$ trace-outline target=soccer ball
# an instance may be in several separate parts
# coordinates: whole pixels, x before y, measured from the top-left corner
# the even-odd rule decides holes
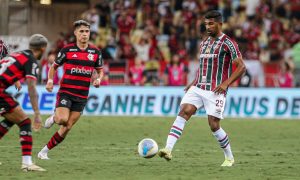
[[[156,142],[152,139],[148,138],[144,138],[146,139],[141,140],[138,145],[138,152],[141,157],[147,158],[151,158],[155,156],[157,154],[158,150],[158,146]]]

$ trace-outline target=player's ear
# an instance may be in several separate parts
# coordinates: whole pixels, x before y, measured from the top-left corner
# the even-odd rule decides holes
[[[76,32],[77,29],[74,30],[74,34],[76,37],[76,34],[77,30]]]

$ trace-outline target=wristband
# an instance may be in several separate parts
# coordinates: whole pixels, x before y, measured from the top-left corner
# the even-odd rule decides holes
[[[53,83],[53,80],[52,79],[48,79],[47,83]]]

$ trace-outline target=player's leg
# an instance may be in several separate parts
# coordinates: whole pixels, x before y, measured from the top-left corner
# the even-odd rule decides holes
[[[45,160],[47,160],[49,159],[48,154],[49,150],[53,149],[55,147],[63,141],[73,126],[79,119],[81,115],[81,113],[72,111],[70,114],[69,119],[66,125],[61,125],[59,130],[53,135],[47,144],[38,154],[38,158]]]
[[[2,139],[2,138],[10,129],[14,124],[15,123],[13,123],[7,119],[5,119],[1,121],[0,124],[0,139]]]
[[[67,95],[59,93],[58,92],[56,99],[56,106],[55,113],[48,118],[46,119],[44,127],[48,129],[49,128],[55,123],[59,125],[66,125],[67,122],[69,118],[70,110],[72,103],[71,98]]]
[[[234,160],[230,145],[228,136],[225,131],[224,131],[220,125],[220,119],[223,119],[223,114],[226,100],[224,95],[222,94],[214,94],[214,93],[210,91],[206,91],[205,94],[204,105],[208,115],[208,122],[211,130],[213,134],[217,140],[221,148],[223,149],[225,157],[225,160],[222,166],[232,166],[234,162]]]
[[[69,105],[70,110],[68,110],[69,114],[68,119],[66,123],[63,123],[60,128],[52,137],[47,144],[38,154],[38,158],[47,160],[48,159],[48,152],[63,141],[66,136],[73,126],[79,119],[84,108],[86,104],[86,101],[82,102],[77,102],[71,101],[70,106]]]
[[[11,112],[7,113],[6,112],[3,116],[11,122],[18,125],[20,129],[20,139],[22,154],[22,170],[27,171],[44,171],[46,170],[42,168],[33,164],[32,159],[32,138],[31,125],[31,121],[21,108],[20,106],[16,106]]]
[[[160,150],[158,154],[159,156],[164,158],[169,161],[172,157],[171,152],[173,149],[177,141],[180,137],[181,136],[186,123],[190,118],[197,110],[199,107],[203,106],[202,100],[199,97],[195,90],[196,87],[191,87],[189,91],[186,93],[181,102],[180,111],[173,124],[167,138],[166,147]]]
[[[11,96],[4,91],[3,90],[1,91],[0,89],[0,107],[1,107],[0,111],[0,115],[2,116],[6,113],[8,113],[12,111],[13,109],[19,105]],[[6,118],[0,122],[0,140],[6,134],[15,123]]]
[[[181,109],[172,126],[170,130],[170,132],[167,138],[166,147],[160,150],[159,151],[158,155],[161,157],[165,158],[168,161],[172,159],[172,157],[171,153],[177,141],[181,136],[186,123],[190,118],[196,111],[197,109],[194,105],[188,104],[183,104],[181,107]]]
[[[222,166],[232,166],[234,162],[234,159],[229,140],[229,138],[225,131],[220,126],[220,119],[216,117],[209,115],[208,118],[209,125],[213,134],[217,140],[220,146],[223,150],[224,152],[225,160]]]

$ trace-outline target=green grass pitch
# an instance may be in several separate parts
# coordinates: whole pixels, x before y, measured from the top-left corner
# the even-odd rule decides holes
[[[39,172],[25,173],[20,171],[21,159],[17,132],[19,128],[15,127],[0,141],[0,176],[0,180],[13,179],[60,179],[89,179],[126,179],[130,180],[137,179],[172,179],[176,180],[183,179],[237,179],[273,179],[298,179],[300,174],[300,121],[292,120],[277,120],[225,119],[221,124],[229,135],[236,162],[235,166],[230,168],[223,168],[219,166],[224,160],[223,153],[209,129],[206,118],[193,117],[187,124],[182,136],[175,147],[172,161],[168,162],[156,156],[151,159],[145,159],[138,156],[137,151],[137,145],[140,140],[147,137],[155,139],[160,147],[164,146],[166,138],[174,119],[170,117],[119,117],[111,116],[97,117],[83,116],[74,127],[64,142],[48,153],[51,160],[43,161],[36,158],[37,152],[43,147],[58,128],[57,124],[49,130],[44,129],[40,132],[33,134],[34,140],[33,152],[34,160],[37,164],[47,169],[47,172]]]

